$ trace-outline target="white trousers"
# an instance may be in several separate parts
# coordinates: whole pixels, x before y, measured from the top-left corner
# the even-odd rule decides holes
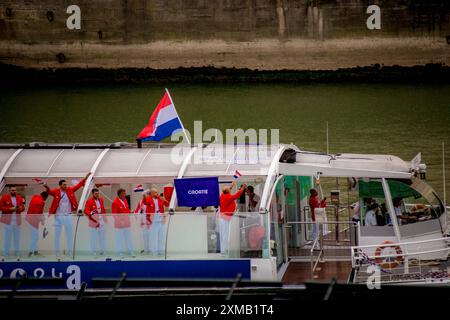
[[[150,234],[151,234],[150,230],[150,226],[145,225],[143,226],[142,227],[143,245],[144,251],[145,253],[149,253],[150,251]]]
[[[152,254],[157,255],[163,255],[165,250],[165,246],[166,230],[165,225],[166,224],[161,221],[153,221],[150,230],[151,246],[151,250]]]
[[[73,220],[71,215],[55,215],[55,236],[54,240],[55,252],[58,256],[60,253],[60,240],[63,227],[65,232],[66,246],[66,254],[70,254],[73,249]]]
[[[28,223],[28,227],[30,235],[29,248],[29,252],[33,252],[38,251],[39,232],[39,227],[35,228],[35,227]]]
[[[127,228],[116,228],[116,233],[115,231],[116,239],[116,250],[117,254],[125,253],[125,249],[129,255],[133,254],[132,253],[132,246],[131,231],[129,227]]]
[[[101,226],[97,228],[90,227],[90,243],[91,251],[94,255],[97,251],[97,241],[99,245],[99,252],[104,252],[105,250],[105,226]]]
[[[229,236],[229,229],[230,221],[226,220],[225,219],[221,217],[219,221],[220,235],[220,250],[222,254],[226,254],[228,250]]]
[[[4,242],[4,252],[5,256],[9,256],[10,254],[11,238],[13,241],[14,254],[17,256],[19,254],[20,244],[20,226],[18,226],[16,222],[12,219],[11,223],[9,225],[7,224],[3,224]]]
[[[318,235],[319,231],[319,225],[318,223],[314,223],[312,226],[311,239],[313,241],[315,241]]]

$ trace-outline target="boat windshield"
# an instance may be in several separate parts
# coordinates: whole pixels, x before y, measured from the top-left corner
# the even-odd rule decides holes
[[[425,182],[414,176],[411,180],[404,180],[390,179],[388,182],[391,193],[393,199],[394,207],[408,214],[410,218],[406,219],[406,216],[403,222],[416,222],[438,218],[446,211],[436,192]]]

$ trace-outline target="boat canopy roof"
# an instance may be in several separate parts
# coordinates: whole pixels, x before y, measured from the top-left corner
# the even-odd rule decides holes
[[[407,162],[396,156],[388,155],[360,154],[342,153],[344,154],[326,154],[300,151],[296,153],[295,163],[280,163],[279,173],[286,175],[306,176],[310,176],[319,174],[323,176],[336,177],[355,177],[378,178],[395,178],[406,179],[410,178],[413,170],[418,170],[411,162]]]
[[[271,176],[278,174],[301,176],[310,176],[319,173],[323,176],[409,178],[411,174],[411,163],[394,156],[382,155],[344,154],[333,155],[302,151],[293,145],[221,145],[212,144],[195,147],[186,147],[182,148],[172,145],[157,145],[146,148],[134,148],[128,147],[120,148],[96,147],[91,145],[87,148],[78,147],[28,148],[0,148],[0,181],[5,178],[15,183],[32,178],[58,179],[62,177],[71,178],[82,177],[91,170],[96,181],[100,183],[130,178],[158,178],[162,181],[167,178],[208,176],[231,177],[237,169],[243,176],[257,177],[262,176]]]
[[[48,179],[64,177],[71,178],[83,177],[87,172],[91,171],[96,181],[125,178],[169,177],[173,178],[179,176],[181,169],[184,177],[205,176],[232,176],[237,169],[244,176],[263,176],[267,175],[269,167],[272,162],[276,152],[281,147],[277,145],[268,145],[264,146],[248,145],[237,146],[229,145],[212,145],[197,147],[177,148],[173,146],[158,146],[146,148],[52,148],[0,149],[0,173],[4,173],[1,177],[10,180],[21,180],[25,178],[44,178]]]

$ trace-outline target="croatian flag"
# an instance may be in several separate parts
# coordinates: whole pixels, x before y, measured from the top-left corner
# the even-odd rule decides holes
[[[142,185],[138,185],[132,190],[135,192],[143,192],[144,190]]]
[[[140,132],[137,138],[143,141],[159,141],[171,135],[177,131],[183,129],[180,119],[176,111],[175,107],[167,90],[166,91],[163,97],[152,114],[149,121],[148,125]]]
[[[233,176],[235,180],[236,179],[237,179],[241,177],[243,175],[237,170],[236,170]]]
[[[45,182],[41,179],[37,178],[33,178],[32,181],[36,182],[38,184],[43,185],[44,183]]]

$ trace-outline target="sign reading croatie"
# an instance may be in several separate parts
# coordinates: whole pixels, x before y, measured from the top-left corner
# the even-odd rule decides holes
[[[206,177],[204,178],[188,178],[176,179],[174,180],[178,204],[179,206],[192,207],[217,206],[219,205],[219,186],[218,177]]]

